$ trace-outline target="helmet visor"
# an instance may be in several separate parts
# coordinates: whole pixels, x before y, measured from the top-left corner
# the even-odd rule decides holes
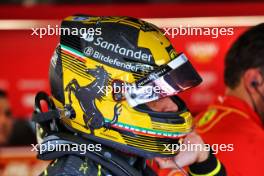
[[[199,85],[203,81],[199,75],[188,60],[186,56],[182,53],[177,57],[166,65],[163,66],[159,69],[151,73],[145,77],[139,80],[132,84],[127,84],[125,94],[126,99],[130,106],[134,107],[135,106],[162,98],[169,96],[175,95],[182,91]]]

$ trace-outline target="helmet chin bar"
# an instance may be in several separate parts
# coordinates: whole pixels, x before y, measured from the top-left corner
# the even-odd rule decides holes
[[[39,92],[36,97],[35,102],[35,110],[33,115],[33,119],[36,123],[36,127],[38,142],[40,144],[44,144],[54,138],[52,136],[62,133],[65,135],[78,136],[78,138],[83,139],[82,141],[93,141],[106,146],[113,148],[117,148],[121,151],[126,152],[124,153],[129,153],[146,158],[152,158],[153,156],[160,157],[168,157],[177,154],[177,152],[166,154],[150,152],[144,152],[140,149],[136,149],[135,147],[130,146],[121,144],[117,144],[111,141],[105,140],[100,139],[92,135],[87,135],[73,129],[64,124],[62,124],[60,120],[65,117],[68,118],[72,117],[72,111],[70,111],[68,107],[64,109],[56,109],[52,100],[45,92]],[[51,159],[51,157],[57,157],[61,155],[60,152],[53,151],[52,154],[49,152],[45,152],[41,155],[37,156],[41,159]],[[48,111],[43,113],[40,101],[45,101],[48,106]],[[124,137],[130,135],[124,131],[119,131]],[[171,143],[169,143],[160,139],[161,144],[163,143],[167,145]],[[154,121],[156,115],[159,116],[159,114],[150,114],[154,116],[153,119]],[[180,138],[175,140],[176,144]],[[137,135],[140,141],[140,135]],[[58,143],[60,140],[58,138]],[[68,141],[69,143],[72,141]]]

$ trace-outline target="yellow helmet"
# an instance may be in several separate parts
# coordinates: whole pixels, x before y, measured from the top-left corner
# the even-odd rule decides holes
[[[70,115],[61,118],[62,123],[70,130],[86,138],[120,150],[148,158],[159,156],[168,156],[176,153],[164,149],[166,144],[176,144],[192,130],[192,117],[182,100],[177,97],[177,93],[197,85],[201,82],[201,79],[184,55],[176,53],[170,42],[159,28],[154,25],[138,19],[129,17],[93,17],[82,15],[66,17],[61,24],[61,29],[79,30],[79,34],[61,35],[59,44],[52,58],[50,68],[50,79],[52,98],[57,109],[69,109]],[[179,112],[155,112],[148,108],[145,103],[168,96],[178,105]],[[155,86],[159,88],[159,92],[153,91]],[[87,29],[82,33],[80,29]],[[88,30],[94,32],[89,34]]]

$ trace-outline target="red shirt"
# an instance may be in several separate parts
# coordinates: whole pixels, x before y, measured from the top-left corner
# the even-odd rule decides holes
[[[209,106],[207,110],[199,114],[196,118],[196,130],[201,135],[205,142],[210,144],[214,148],[218,147],[218,150],[222,150],[217,153],[217,157],[224,165],[227,171],[227,174],[233,176],[253,176],[264,175],[264,130],[260,118],[246,102],[236,97],[227,96],[225,97],[220,97],[217,102]],[[218,146],[212,144],[219,144]]]

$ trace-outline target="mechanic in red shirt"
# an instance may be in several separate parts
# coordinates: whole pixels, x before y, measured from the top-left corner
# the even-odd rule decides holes
[[[264,132],[263,128],[264,118],[264,23],[263,23],[250,29],[239,37],[228,52],[225,61],[225,67],[224,76],[226,87],[226,91],[225,96],[219,98],[214,104],[210,105],[206,111],[199,114],[196,120],[197,132],[201,135],[203,139],[213,147],[214,144],[219,144],[217,156],[225,165],[228,175],[243,176],[251,176],[264,175],[263,165],[264,157],[264,152],[263,148],[264,144]]]

